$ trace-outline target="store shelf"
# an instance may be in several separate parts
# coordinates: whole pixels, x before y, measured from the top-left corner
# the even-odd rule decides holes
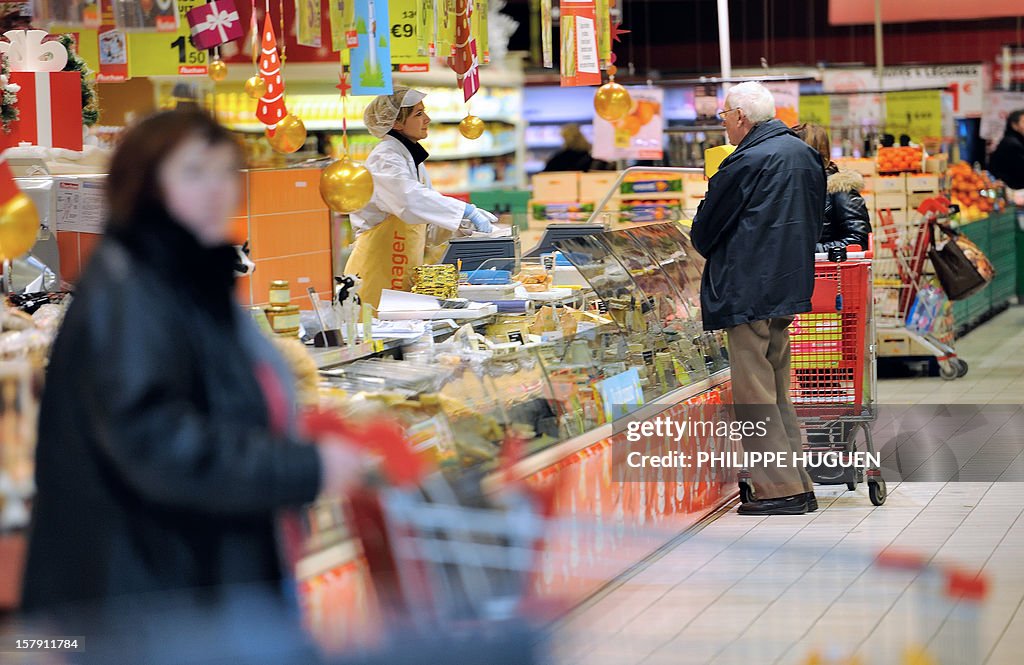
[[[502,156],[515,154],[516,146],[504,146],[496,148],[474,152],[431,153],[428,160],[433,162],[440,161],[452,161]]]
[[[342,121],[338,120],[316,120],[304,121],[307,131],[342,131]],[[227,127],[235,131],[246,132],[257,132],[262,133],[266,127],[260,123],[224,123]],[[438,124],[459,124],[466,115],[439,114],[431,117],[431,122]],[[497,122],[512,125],[517,124],[517,119],[509,116],[480,116],[484,122]],[[362,121],[349,120],[346,127],[350,131],[367,131]]]

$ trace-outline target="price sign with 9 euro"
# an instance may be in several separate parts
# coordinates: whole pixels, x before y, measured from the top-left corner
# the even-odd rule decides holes
[[[128,55],[129,73],[131,77],[202,75],[207,75],[207,53],[194,47],[189,39],[190,31],[186,16],[187,12],[199,5],[204,4],[204,0],[178,0],[178,7],[181,20],[177,32],[167,33],[128,33]]]
[[[418,0],[393,0],[390,4],[393,23],[390,28],[391,38],[391,54],[393,69],[400,72],[424,72],[429,70],[429,57],[418,54],[417,15]]]

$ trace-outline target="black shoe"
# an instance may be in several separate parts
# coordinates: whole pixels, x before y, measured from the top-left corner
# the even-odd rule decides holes
[[[793,496],[753,501],[741,504],[738,510],[738,514],[749,515],[801,515],[808,512],[808,502],[805,493]]]
[[[818,503],[813,491],[803,494],[806,498],[807,503],[808,507],[808,512],[814,512],[818,510]]]

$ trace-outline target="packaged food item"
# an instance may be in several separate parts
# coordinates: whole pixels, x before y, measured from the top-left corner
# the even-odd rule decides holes
[[[266,314],[272,329],[277,335],[288,336],[293,336],[298,334],[300,327],[300,311],[298,305],[275,305],[265,309]]]
[[[537,264],[524,264],[520,273],[514,278],[517,282],[521,283],[528,292],[540,292],[550,290],[551,282],[551,276],[545,269],[543,265]]]
[[[653,177],[640,180],[626,181],[622,183],[620,190],[622,194],[645,194],[656,193],[679,192],[683,192],[683,184],[681,178],[664,178]]]
[[[413,284],[411,291],[418,294],[428,295],[442,299],[456,298],[458,294],[459,275],[456,266],[449,264],[438,264],[436,265],[424,265],[413,268]]]
[[[286,280],[275,280],[271,282],[269,292],[269,301],[271,305],[280,306],[289,305],[291,299],[289,282]]]

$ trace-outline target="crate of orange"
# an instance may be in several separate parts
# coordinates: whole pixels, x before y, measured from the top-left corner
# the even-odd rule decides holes
[[[974,220],[985,216],[993,211],[995,201],[991,191],[996,185],[986,173],[974,170],[967,162],[960,162],[951,166],[947,172],[950,184],[951,197],[952,201],[960,206],[962,217],[966,220]]]
[[[882,174],[889,174],[909,172],[921,172],[923,164],[923,151],[919,148],[906,146],[898,147],[884,147],[879,149],[876,157],[878,172]]]

